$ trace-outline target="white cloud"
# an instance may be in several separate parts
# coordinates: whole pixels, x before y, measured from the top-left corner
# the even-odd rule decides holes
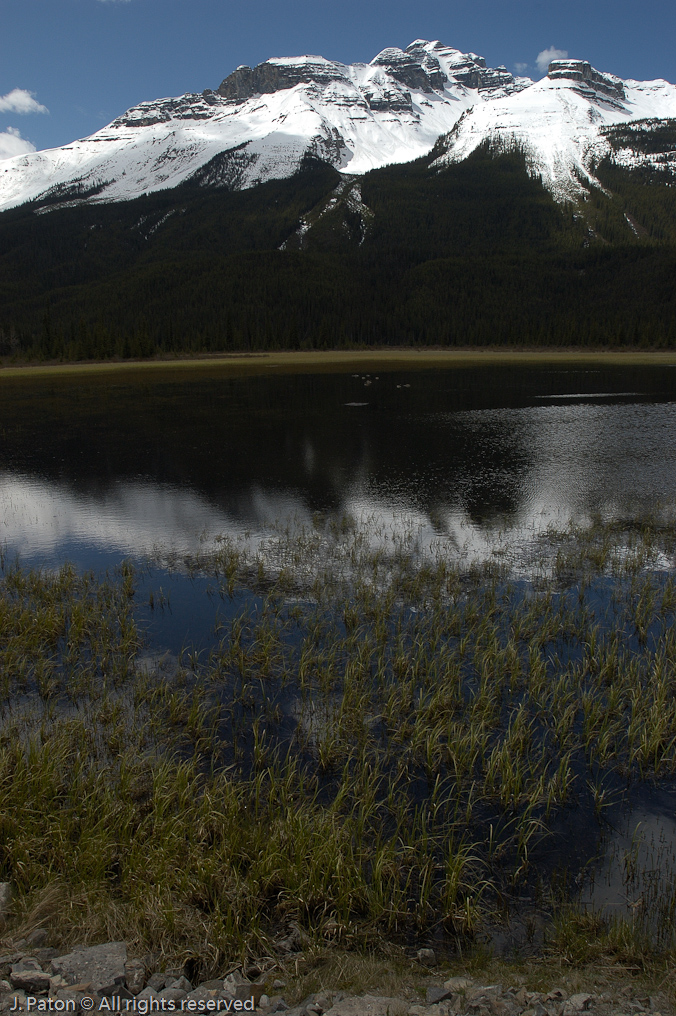
[[[568,56],[568,52],[552,46],[540,52],[536,59],[536,64],[539,70],[542,74],[546,74],[548,69],[549,64],[552,60],[563,59]]]
[[[516,73],[520,75],[525,73],[528,69],[529,64],[522,62],[518,62],[514,65]]]
[[[32,93],[24,89],[15,88],[4,96],[0,96],[0,112],[12,112],[20,114],[39,113],[49,113],[48,109],[37,101]]]
[[[37,151],[35,146],[25,139],[22,138],[20,133],[16,128],[9,127],[6,132],[0,132],[0,161],[19,155],[22,155]]]

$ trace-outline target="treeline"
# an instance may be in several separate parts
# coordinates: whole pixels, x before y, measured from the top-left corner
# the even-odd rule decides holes
[[[561,257],[543,262],[537,258],[473,258],[437,259],[396,275],[379,274],[326,255],[276,252],[220,259],[215,263],[147,269],[127,281],[122,291],[114,279],[99,286],[96,297],[75,321],[70,302],[56,303],[32,329],[5,331],[0,340],[0,353],[47,359],[91,359],[152,356],[156,353],[190,353],[266,349],[311,349],[389,345],[634,345],[663,348],[676,345],[676,251],[628,249],[623,251],[595,251],[583,257]],[[165,301],[166,286],[172,287],[172,300]]]
[[[293,179],[269,183],[246,192],[208,191],[188,186],[124,204],[57,208],[22,208],[0,216],[0,357],[49,359],[97,359],[238,350],[361,347],[389,345],[633,345],[664,348],[676,345],[676,250],[674,189],[662,183],[638,185],[630,173],[618,179],[612,198],[594,194],[583,211],[557,207],[538,181],[530,179],[518,154],[493,158],[481,151],[471,159],[440,174],[429,173],[428,162],[376,171],[361,179],[362,198],[372,214],[359,221],[359,212],[344,201],[320,215],[341,177],[322,163],[308,162]],[[305,236],[303,249],[281,249],[306,215],[316,223]]]

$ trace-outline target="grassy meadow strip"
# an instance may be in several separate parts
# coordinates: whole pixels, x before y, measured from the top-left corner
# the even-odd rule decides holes
[[[282,535],[267,556],[252,557],[225,540],[216,553],[181,564],[212,575],[214,594],[241,607],[217,628],[211,650],[147,668],[138,664],[143,638],[134,619],[134,571],[128,564],[104,581],[66,567],[56,573],[27,572],[3,562],[0,586],[0,878],[14,886],[14,910],[2,935],[17,938],[36,925],[48,925],[62,942],[119,938],[171,960],[192,958],[207,975],[239,956],[268,954],[292,925],[310,946],[438,942],[462,949],[529,903],[549,921],[548,941],[577,961],[591,920],[598,940],[623,954],[673,948],[674,889],[667,879],[628,924],[579,912],[572,904],[566,845],[585,836],[592,857],[607,814],[630,786],[673,778],[676,767],[676,583],[672,570],[676,532],[653,523],[631,529],[598,523],[587,531],[550,534],[542,540],[542,566],[528,581],[512,579],[505,564],[459,569],[442,556],[424,558],[405,540],[377,547],[349,521]],[[641,879],[627,858],[627,885]]]
[[[363,349],[282,350],[183,354],[160,354],[135,358],[74,361],[53,360],[49,362],[30,360],[22,362],[17,356],[0,357],[0,380],[71,377],[109,377],[111,373],[170,380],[204,372],[211,377],[216,369],[225,375],[262,374],[274,369],[275,373],[340,373],[353,370],[387,372],[472,367],[489,364],[519,365],[554,365],[673,366],[674,352],[644,348],[570,347],[553,348],[540,345],[511,348],[496,346],[411,347]]]

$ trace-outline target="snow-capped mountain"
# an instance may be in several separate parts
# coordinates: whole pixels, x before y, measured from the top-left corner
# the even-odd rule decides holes
[[[594,167],[606,155],[630,167],[640,164],[644,157],[629,145],[618,152],[607,137],[609,127],[639,121],[645,131],[655,126],[655,121],[676,117],[676,86],[662,80],[643,82],[622,79],[596,71],[586,61],[558,60],[551,63],[547,77],[508,97],[497,97],[491,103],[478,103],[462,115],[444,142],[444,153],[431,166],[437,168],[463,160],[486,141],[498,151],[517,147],[525,153],[531,172],[539,177],[558,201],[576,197],[585,189],[584,184],[595,184]],[[676,153],[664,153],[664,165],[676,168]]]
[[[392,163],[404,163],[428,154],[441,138],[441,151],[432,166],[437,168],[465,158],[485,141],[498,150],[518,146],[526,152],[529,166],[559,200],[575,194],[593,179],[594,164],[607,153],[628,166],[641,160],[630,145],[618,153],[603,132],[612,125],[676,117],[676,86],[664,81],[645,82],[627,81],[596,71],[582,60],[553,61],[543,81],[515,77],[503,67],[487,68],[484,58],[434,42],[417,40],[405,49],[386,48],[368,64],[346,65],[315,56],[270,59],[254,68],[239,66],[216,90],[141,103],[92,136],[62,147],[4,160],[0,165],[0,210],[34,200],[60,204],[126,200],[193,180],[196,184],[248,188],[260,182],[291,176],[308,153],[324,160],[350,176]]]

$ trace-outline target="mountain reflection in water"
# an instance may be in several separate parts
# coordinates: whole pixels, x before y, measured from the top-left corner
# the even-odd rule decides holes
[[[399,373],[229,376],[221,371],[99,376],[2,381],[0,475],[0,542],[27,561],[55,562],[67,558],[86,565],[96,554],[140,556],[158,546],[191,552],[223,533],[236,537],[247,531],[261,535],[292,520],[309,524],[315,512],[368,519],[374,529],[414,531],[423,544],[443,537],[469,556],[489,554],[497,542],[519,544],[551,524],[559,528],[597,515],[625,517],[676,506],[676,378],[662,368],[572,370],[494,366]]]

